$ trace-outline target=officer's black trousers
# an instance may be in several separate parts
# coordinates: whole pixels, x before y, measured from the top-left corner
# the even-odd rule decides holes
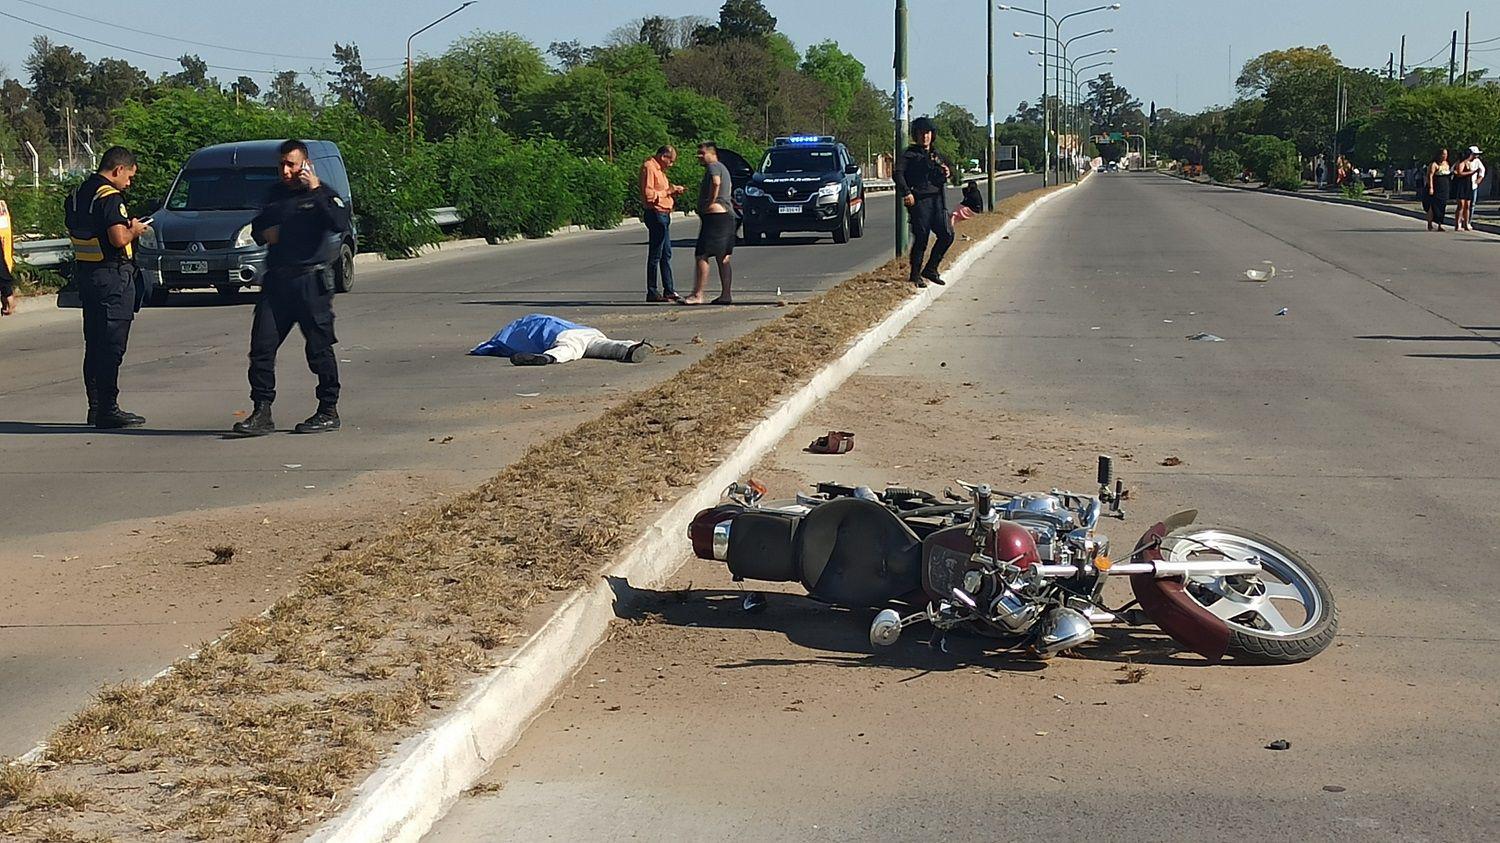
[[[106,412],[118,408],[118,373],[126,351],[135,308],[135,268],[132,264],[116,263],[91,265],[77,263],[78,289],[82,305],[84,343],[83,376],[90,410]]]
[[[318,379],[316,394],[320,407],[335,407],[338,401],[340,388],[336,356],[333,347],[336,342],[331,293],[325,292],[317,274],[313,271],[273,270],[266,279],[255,308],[250,343],[249,381],[252,402],[269,403],[275,399],[275,361],[277,352],[295,324],[304,336],[307,364]]]
[[[912,241],[910,278],[914,281],[922,274],[934,274],[938,271],[941,261],[954,242],[954,233],[945,201],[942,196],[918,197],[914,205],[908,209]],[[923,260],[930,238],[935,236],[936,241],[924,267]]]

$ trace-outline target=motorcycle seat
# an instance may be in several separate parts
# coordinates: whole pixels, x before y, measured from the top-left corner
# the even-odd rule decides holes
[[[857,498],[840,498],[818,506],[806,515],[797,533],[797,554],[802,582],[812,596],[833,604],[854,607],[874,607],[906,595],[920,588],[921,541],[902,520],[880,504]]]

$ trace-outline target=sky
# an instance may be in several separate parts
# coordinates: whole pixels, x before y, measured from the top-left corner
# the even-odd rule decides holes
[[[1407,63],[1447,64],[1450,32],[1458,30],[1461,63],[1465,8],[1474,10],[1471,29],[1473,67],[1500,66],[1500,2],[1489,0],[1319,0],[1120,0],[1122,9],[1082,15],[1063,24],[1063,38],[1107,27],[1115,30],[1074,43],[1072,54],[1113,47],[1115,65],[1088,73],[1109,72],[1141,101],[1190,112],[1234,99],[1233,80],[1244,61],[1260,53],[1291,46],[1329,44],[1346,65],[1382,68],[1407,34]],[[233,0],[0,0],[0,11],[73,34],[64,35],[0,16],[0,66],[8,76],[23,76],[31,38],[38,33],[81,50],[92,60],[109,55],[127,59],[153,74],[180,69],[174,61],[128,52],[123,48],[170,57],[194,51],[212,66],[210,73],[227,82],[246,70],[263,81],[275,70],[314,70],[328,65],[333,41],[358,43],[367,69],[388,75],[401,73],[408,34],[459,5],[459,0],[327,0],[254,4]],[[452,39],[474,30],[509,30],[545,48],[552,41],[600,42],[616,26],[648,14],[716,16],[721,0],[482,0],[417,38],[416,53],[440,53]],[[917,115],[945,100],[963,105],[982,118],[985,107],[985,0],[908,0],[911,27],[910,82]],[[780,29],[800,47],[831,38],[862,61],[876,86],[892,90],[893,0],[765,0]],[[1041,41],[1011,37],[1012,31],[1040,32],[1036,15],[996,11],[996,115],[1002,120],[1024,99],[1037,99],[1042,79],[1037,57],[1025,54]],[[1110,0],[1048,0],[1052,16],[1106,4]],[[79,18],[113,19],[126,9],[120,25],[154,33],[149,35]],[[1040,10],[1043,0],[1022,0],[1019,5]]]

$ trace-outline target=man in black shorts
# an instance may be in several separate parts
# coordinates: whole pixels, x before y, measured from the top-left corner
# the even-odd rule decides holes
[[[710,257],[716,260],[722,293],[711,304],[732,304],[730,258],[733,251],[737,223],[733,208],[731,175],[727,167],[719,161],[717,146],[710,141],[699,145],[697,154],[699,161],[705,165],[705,174],[699,190],[698,211],[701,219],[700,230],[695,251],[696,269],[693,293],[684,300],[685,304],[695,305],[705,303],[705,289],[708,279]]]

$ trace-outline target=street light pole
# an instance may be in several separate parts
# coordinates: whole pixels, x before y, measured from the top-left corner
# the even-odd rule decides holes
[[[895,74],[894,121],[894,166],[899,166],[900,160],[907,143],[909,116],[907,66],[907,29],[908,19],[907,0],[896,0],[895,17],[895,44],[894,67]],[[908,242],[906,211],[902,198],[898,196],[896,201],[895,226],[895,251],[898,258],[906,253]]]
[[[996,139],[995,126],[994,83],[994,4],[988,0],[984,0],[987,12],[987,133],[986,172],[988,177],[987,208],[993,212],[996,201],[995,170]]]
[[[414,143],[414,103],[413,80],[413,66],[411,48],[412,42],[415,37],[468,7],[474,4],[478,0],[468,0],[458,7],[414,32],[408,38],[406,44],[406,76],[408,100],[408,150]]]

